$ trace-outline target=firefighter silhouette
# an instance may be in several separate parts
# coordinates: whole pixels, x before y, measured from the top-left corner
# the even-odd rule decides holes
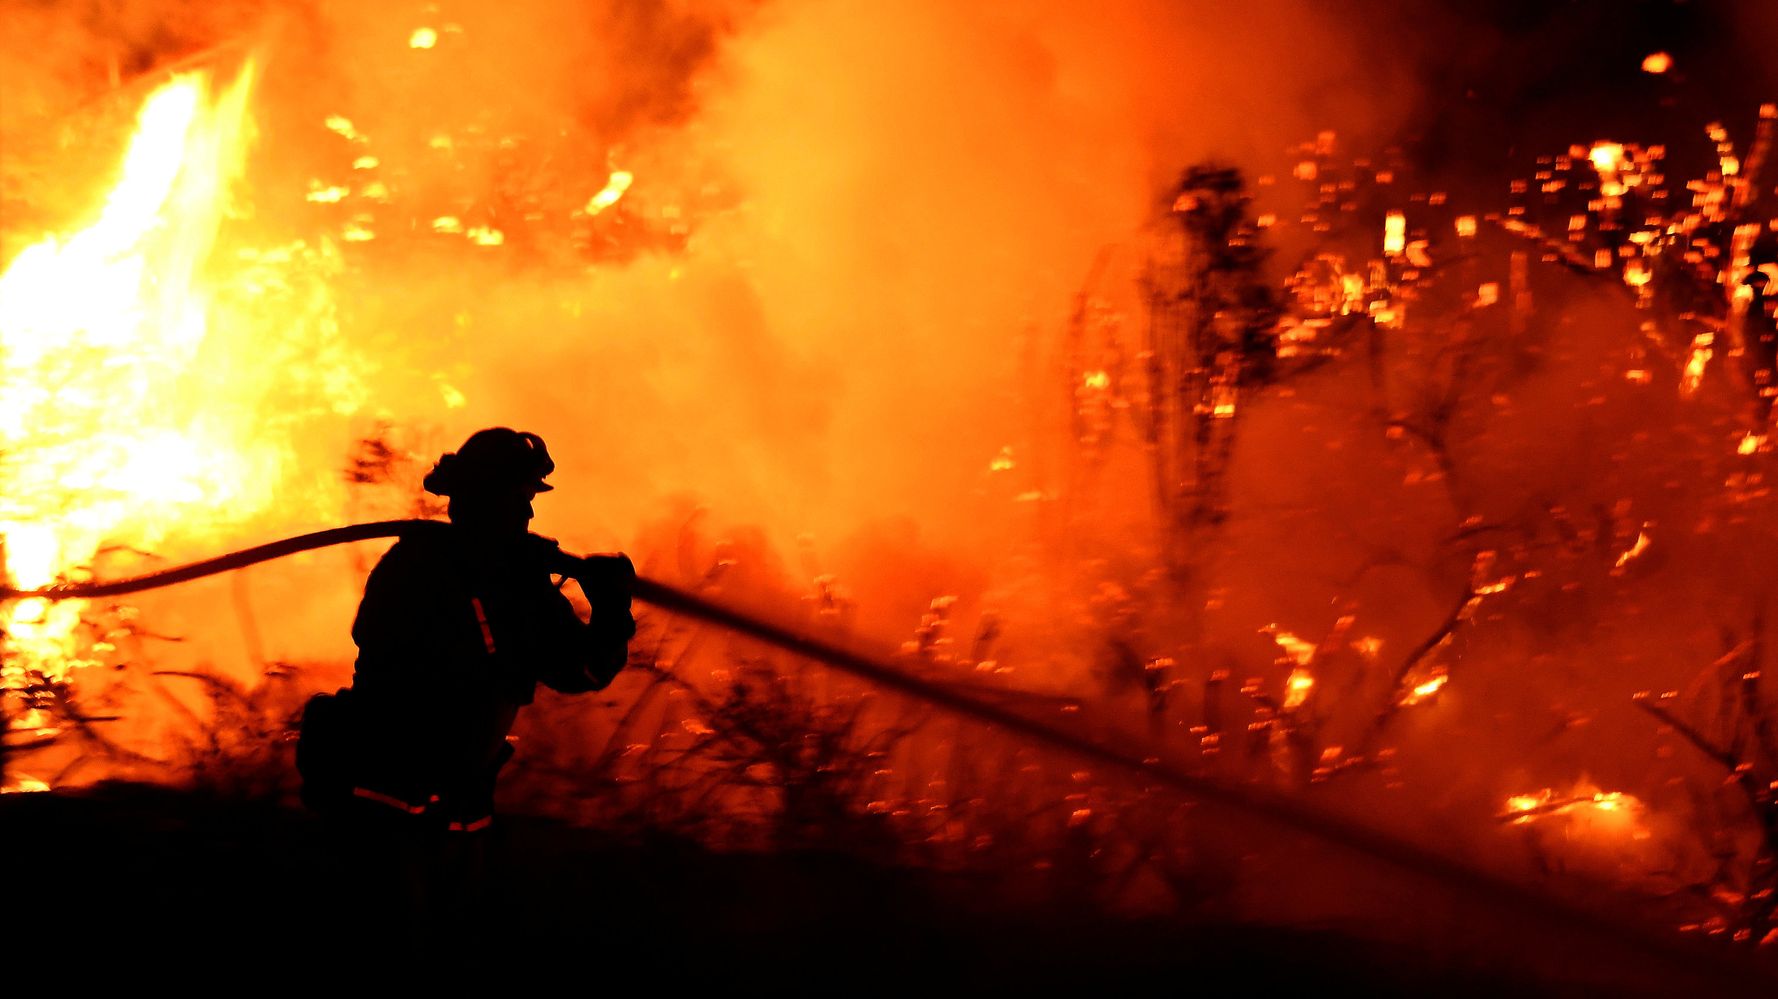
[[[429,936],[424,925],[475,905],[484,850],[472,843],[492,821],[495,778],[512,753],[507,738],[520,708],[532,702],[537,683],[568,694],[603,689],[624,666],[635,627],[629,599],[634,570],[626,556],[571,557],[550,540],[528,532],[534,495],[553,488],[542,480],[555,468],[542,439],[534,434],[495,427],[474,433],[456,452],[443,455],[423,482],[425,490],[448,498],[450,524],[401,538],[371,572],[351,633],[359,649],[350,697],[355,750],[344,814],[367,878],[392,888],[419,938]],[[584,623],[554,581],[554,575],[576,578],[591,607]]]

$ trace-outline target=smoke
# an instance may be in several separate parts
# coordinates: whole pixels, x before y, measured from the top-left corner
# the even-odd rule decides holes
[[[1060,389],[1053,347],[1072,300],[1100,249],[1131,240],[1183,166],[1206,157],[1273,171],[1288,146],[1323,129],[1378,142],[1407,110],[1412,88],[1350,23],[1305,5],[1137,5],[1090,12],[1066,3],[997,10],[925,2],[864,9],[841,3],[795,2],[722,8],[576,4],[320,5],[284,19],[272,37],[254,196],[263,222],[310,210],[292,199],[305,186],[362,183],[350,162],[369,152],[404,208],[504,230],[506,245],[485,254],[438,251],[438,238],[379,226],[336,293],[342,320],[371,366],[372,407],[395,425],[424,428],[416,448],[442,450],[483,424],[520,425],[544,434],[558,457],[560,490],[541,501],[539,528],[579,547],[626,547],[679,500],[708,506],[715,529],[752,524],[770,550],[807,552],[797,571],[833,571],[852,590],[867,625],[905,632],[932,598],[960,590],[962,616],[1031,535],[1018,495],[1055,492],[1040,463]],[[580,204],[621,167],[636,178],[621,207],[632,226],[682,233],[684,243],[587,264],[526,233],[523,213]],[[328,115],[348,117],[363,143],[316,127]],[[432,49],[408,46],[419,27],[438,32]],[[468,401],[451,411],[442,384]],[[918,569],[936,560],[952,579]]]
[[[543,433],[558,458],[557,491],[541,499],[538,528],[582,549],[632,548],[657,571],[697,568],[676,552],[637,549],[700,506],[713,539],[745,527],[753,557],[795,564],[790,576],[835,575],[856,601],[861,626],[889,636],[910,632],[932,598],[953,593],[962,622],[1018,588],[1041,498],[1055,496],[1056,337],[1097,253],[1131,239],[1183,167],[1205,157],[1275,172],[1288,146],[1330,128],[1359,145],[1383,141],[1412,106],[1411,68],[1379,55],[1372,27],[1312,4],[1034,6],[1005,9],[927,2],[868,7],[821,1],[765,4],[525,3],[9,5],[5,19],[6,113],[8,245],[80,222],[103,187],[135,104],[169,66],[231,71],[249,54],[261,64],[253,112],[259,128],[232,233],[236,245],[298,247],[313,314],[267,323],[271,357],[293,353],[279,325],[326,331],[357,382],[353,413],[315,417],[285,472],[292,497],[338,477],[357,437],[382,433],[422,466],[480,426],[511,425]],[[262,622],[238,635],[206,627],[214,588],[154,601],[195,661],[350,660],[346,628],[363,554],[255,572]],[[406,469],[391,496],[347,494],[340,515],[400,515],[412,501],[417,468]],[[298,503],[234,530],[242,541],[315,524],[315,503]],[[620,168],[635,176],[619,207],[591,222],[575,212]],[[230,539],[197,529],[171,556],[204,554]],[[499,233],[495,247],[467,243],[474,231]],[[67,171],[73,142],[94,151]]]

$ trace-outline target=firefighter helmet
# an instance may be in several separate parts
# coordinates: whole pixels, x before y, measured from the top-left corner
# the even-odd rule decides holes
[[[540,436],[503,427],[483,429],[470,436],[456,452],[442,455],[423,481],[423,489],[434,494],[449,497],[510,488],[528,489],[532,493],[548,491],[554,487],[542,481],[555,467]]]

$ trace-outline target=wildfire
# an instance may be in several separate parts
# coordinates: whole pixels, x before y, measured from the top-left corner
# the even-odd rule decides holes
[[[88,566],[104,544],[149,549],[198,523],[233,524],[267,509],[286,481],[288,438],[278,433],[300,409],[278,394],[292,383],[325,384],[336,408],[350,408],[350,378],[328,364],[327,347],[290,339],[323,326],[309,312],[280,308],[279,281],[298,254],[312,261],[316,247],[237,252],[230,271],[211,265],[212,252],[230,207],[229,193],[243,166],[251,130],[247,104],[255,73],[250,63],[227,86],[214,87],[208,73],[182,73],[153,92],[142,106],[116,182],[93,223],[67,236],[50,236],[22,251],[0,277],[0,449],[5,458],[0,516],[7,582],[36,588]],[[9,689],[30,669],[57,676],[82,662],[75,637],[83,606],[23,599],[0,610]],[[330,309],[325,300],[303,308]]]

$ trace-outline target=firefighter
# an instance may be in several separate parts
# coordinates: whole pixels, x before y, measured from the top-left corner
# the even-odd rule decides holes
[[[394,878],[397,903],[408,910],[415,941],[431,937],[427,926],[475,904],[485,849],[473,843],[492,821],[495,776],[512,754],[507,738],[520,708],[531,703],[538,683],[568,694],[603,689],[624,666],[635,625],[629,600],[635,570],[625,556],[566,556],[554,542],[528,532],[534,496],[553,488],[542,480],[555,468],[541,437],[493,427],[473,434],[456,452],[443,455],[422,483],[427,491],[448,498],[450,525],[405,537],[390,548],[371,573],[351,632],[359,650],[350,694],[356,750],[346,816],[369,879]],[[582,621],[551,575],[576,578],[590,606],[590,618]]]

